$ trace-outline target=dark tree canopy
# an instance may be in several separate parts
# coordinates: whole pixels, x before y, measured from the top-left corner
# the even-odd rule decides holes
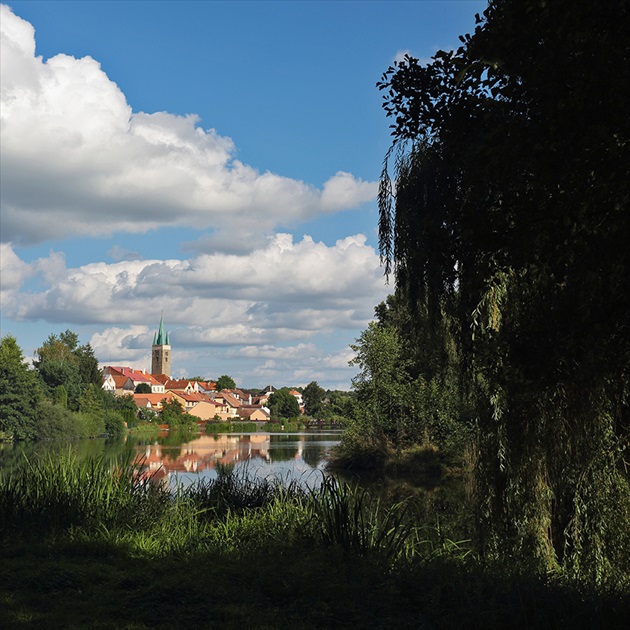
[[[614,543],[613,529],[629,516],[615,511],[615,502],[628,500],[628,483],[617,467],[619,448],[628,443],[630,348],[630,272],[628,268],[630,173],[630,119],[624,94],[630,93],[630,2],[618,0],[605,4],[559,0],[494,0],[457,51],[438,52],[426,67],[409,57],[388,70],[379,84],[392,125],[393,144],[387,155],[380,185],[380,248],[386,271],[393,275],[411,310],[425,310],[436,329],[452,320],[460,332],[459,343],[480,426],[477,476],[485,551],[508,545],[553,567],[557,561],[600,579],[604,567],[620,558],[619,546],[630,552],[627,533]]]
[[[33,363],[42,380],[47,387],[51,396],[57,387],[64,386],[67,392],[68,404],[71,409],[78,409],[79,399],[84,389],[91,384],[100,388],[102,383],[98,362],[89,343],[79,346],[79,339],[77,334],[68,330],[57,335],[51,334],[43,344],[36,352],[36,358]]]

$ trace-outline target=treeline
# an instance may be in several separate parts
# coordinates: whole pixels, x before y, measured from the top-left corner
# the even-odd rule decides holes
[[[102,389],[102,379],[98,364],[90,344],[79,345],[78,335],[68,330],[58,335],[51,334],[36,352],[33,367],[29,367],[14,336],[6,336],[0,339],[0,439],[23,440],[41,440],[62,438],[89,437],[121,434],[125,428],[125,422],[131,422],[135,419],[136,407],[131,397],[118,397]]]

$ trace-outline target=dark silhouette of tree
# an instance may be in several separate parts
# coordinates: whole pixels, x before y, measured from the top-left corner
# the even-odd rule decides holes
[[[479,428],[476,473],[480,522],[479,539],[482,551],[517,553],[551,568],[559,564],[596,580],[612,575],[630,546],[629,504],[628,479],[618,468],[620,449],[629,442],[630,294],[629,246],[630,126],[624,94],[630,93],[630,3],[624,0],[607,3],[605,11],[597,3],[531,0],[494,0],[457,51],[438,52],[426,67],[410,56],[387,71],[379,84],[392,125],[393,144],[387,155],[380,183],[380,250],[387,274],[391,273],[411,312],[425,312],[434,331],[454,321],[468,386],[464,394],[475,406]]]
[[[270,411],[270,414],[273,419],[287,418],[288,419],[300,417],[301,413],[298,401],[289,391],[287,388],[281,388],[270,395],[268,402],[268,407]]]

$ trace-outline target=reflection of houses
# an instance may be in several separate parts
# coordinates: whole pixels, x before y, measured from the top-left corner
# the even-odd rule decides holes
[[[198,473],[207,469],[212,469],[219,465],[226,465],[255,458],[261,458],[268,461],[269,455],[270,439],[268,435],[236,436],[225,435],[215,436],[203,436],[177,447],[177,456],[172,458],[166,445],[155,444],[137,447],[135,461],[139,465],[156,480],[164,479],[174,473]]]

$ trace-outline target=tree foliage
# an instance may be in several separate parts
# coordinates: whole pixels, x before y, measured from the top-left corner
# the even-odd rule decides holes
[[[216,387],[217,391],[221,391],[225,389],[234,389],[236,386],[234,379],[228,375],[222,375],[217,379],[216,383]]]
[[[403,447],[415,443],[429,443],[448,450],[465,439],[469,434],[465,416],[459,401],[459,384],[457,356],[450,336],[436,333],[431,335],[427,317],[418,311],[412,313],[399,295],[390,295],[385,302],[378,305],[375,310],[377,321],[371,323],[351,347],[357,354],[350,364],[359,366],[360,372],[353,380],[357,403],[353,416],[354,422],[364,434],[377,440],[383,438],[395,447]]]
[[[279,419],[284,418],[288,419],[300,417],[301,413],[298,401],[290,392],[288,388],[282,388],[272,393],[268,401],[268,406],[270,413],[272,419]]]
[[[323,410],[326,391],[318,385],[317,381],[312,381],[303,389],[302,396],[304,402],[305,412],[310,416],[317,418],[321,417]]]
[[[56,388],[62,385],[66,390],[69,409],[78,410],[80,397],[85,388],[90,385],[101,387],[101,376],[98,366],[98,362],[89,343],[79,346],[79,339],[77,334],[69,330],[56,335],[52,333],[36,352],[36,358],[33,363],[50,395],[53,396]]]
[[[624,97],[630,90],[630,4],[625,0],[610,2],[604,12],[596,3],[534,0],[494,0],[457,51],[438,52],[426,67],[410,56],[387,71],[379,84],[392,125],[393,144],[385,159],[380,188],[380,251],[387,273],[394,273],[398,289],[412,310],[425,310],[436,331],[454,321],[459,332],[458,344],[467,378],[466,400],[475,404],[479,427],[477,486],[481,519],[480,538],[483,550],[515,552],[551,567],[558,563],[600,581],[624,553],[630,553],[628,481],[618,467],[621,448],[628,444],[630,343],[630,275],[628,267],[630,159],[629,124]]]
[[[41,399],[41,392],[36,374],[26,365],[22,352],[15,338],[11,336],[5,336],[0,339],[0,435],[7,438],[19,439],[32,439],[37,435],[36,422],[38,405]]]

